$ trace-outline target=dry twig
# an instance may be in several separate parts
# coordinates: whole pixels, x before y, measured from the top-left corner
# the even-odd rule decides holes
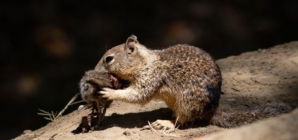
[[[49,112],[45,111],[41,109],[39,109],[40,112],[36,114],[43,116],[45,116],[44,119],[52,121],[58,120],[57,119],[62,116],[62,114],[68,107],[68,106],[76,104],[81,102],[83,101],[79,101],[75,102],[73,101],[78,97],[79,93],[78,93],[73,97],[72,98],[62,110],[57,114],[57,112],[54,113],[53,111]]]

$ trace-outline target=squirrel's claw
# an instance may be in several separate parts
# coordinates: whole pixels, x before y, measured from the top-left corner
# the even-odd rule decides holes
[[[172,121],[168,120],[157,120],[151,124],[152,127],[158,130],[164,129],[165,130],[175,129],[175,125]]]
[[[103,94],[103,98],[107,98],[108,100],[112,100],[116,99],[116,98],[115,94],[116,96],[115,90],[108,88],[103,88],[102,91],[98,92],[101,94]]]

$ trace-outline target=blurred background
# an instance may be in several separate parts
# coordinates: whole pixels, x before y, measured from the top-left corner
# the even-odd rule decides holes
[[[219,0],[187,1],[160,0],[142,1],[138,0],[120,1],[100,1],[91,0],[87,2],[76,0],[31,0],[27,1],[1,0],[0,5],[0,61],[1,65],[0,98],[0,117],[1,121],[0,134],[1,139],[11,139],[21,134],[25,129],[34,130],[45,125],[49,122],[37,115],[38,108],[48,111],[60,111],[75,94],[79,92],[78,84],[85,70],[93,69],[105,51],[114,46],[125,42],[128,36],[132,34],[136,35],[141,43],[152,49],[159,49],[179,43],[186,43],[200,47],[207,51],[216,59],[238,54],[296,40],[298,39],[298,0],[292,0],[279,1],[275,0],[261,0],[257,1],[239,0],[223,1]],[[68,109],[66,113],[73,111],[77,106]]]

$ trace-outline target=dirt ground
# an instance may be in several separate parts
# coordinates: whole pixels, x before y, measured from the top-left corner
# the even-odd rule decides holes
[[[228,129],[221,132],[212,134],[212,135],[203,136],[195,138],[194,140],[297,140],[298,138],[297,130],[298,126],[298,108],[295,109],[295,110],[290,113],[283,114],[277,117],[271,118],[248,125],[239,128],[233,129]]]
[[[222,95],[220,102],[220,109],[228,112],[232,112],[249,108],[268,103],[286,103],[293,107],[298,106],[298,42],[293,42],[281,45],[267,49],[244,53],[238,56],[232,56],[224,59],[216,60],[222,72],[223,78],[222,92],[226,93]],[[66,139],[70,140],[83,139],[159,139],[170,139],[174,140],[183,139],[192,139],[196,137],[208,135],[225,130],[225,129],[210,125],[195,124],[191,127],[176,130],[170,134],[175,136],[167,136],[159,134],[150,130],[141,130],[143,126],[147,125],[147,121],[152,122],[158,119],[171,119],[171,112],[167,109],[165,104],[161,101],[156,100],[149,103],[144,106],[115,101],[107,111],[106,117],[102,123],[100,129],[92,132],[74,135],[70,132],[78,127],[82,116],[86,116],[89,112],[89,110],[74,111],[71,113],[62,117],[58,120],[47,125],[35,131],[24,131],[24,133],[15,140],[32,139]],[[268,123],[274,123],[273,120]],[[252,128],[247,131],[253,131]]]

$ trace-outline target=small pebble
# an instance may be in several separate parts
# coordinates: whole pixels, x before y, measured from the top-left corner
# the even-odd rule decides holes
[[[24,134],[31,133],[33,131],[31,130],[24,130],[23,132]]]
[[[78,112],[79,111],[84,108],[84,105],[80,105],[78,108]]]
[[[129,131],[125,131],[122,133],[126,136],[130,136],[131,135]]]

